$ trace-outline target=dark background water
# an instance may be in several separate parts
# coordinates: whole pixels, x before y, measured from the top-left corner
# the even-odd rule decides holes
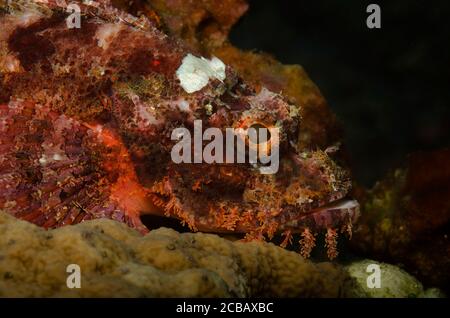
[[[409,152],[421,150],[429,150],[450,145],[450,1],[415,1],[411,0],[377,1],[346,0],[342,1],[320,0],[315,1],[265,0],[250,0],[250,10],[234,29],[231,36],[232,42],[239,47],[269,52],[282,62],[288,64],[301,64],[319,87],[343,125],[346,133],[345,141],[350,151],[356,180],[369,187],[390,169],[401,163]],[[366,25],[366,8],[369,3],[380,4],[382,25],[381,29],[368,29]]]

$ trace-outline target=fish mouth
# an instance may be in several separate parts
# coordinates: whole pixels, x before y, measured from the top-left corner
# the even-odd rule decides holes
[[[281,191],[270,193],[270,189],[274,187],[275,183],[259,182],[255,188],[259,191],[250,191],[243,185],[247,185],[248,175],[240,176],[238,167],[232,167],[231,176],[223,169],[228,166],[216,166],[214,172],[211,166],[207,169],[203,166],[195,169],[190,166],[185,167],[177,165],[172,173],[153,185],[150,190],[155,197],[155,205],[159,208],[151,214],[179,219],[193,231],[199,231],[213,233],[231,233],[238,234],[259,233],[270,238],[273,234],[288,231],[295,233],[301,233],[306,229],[317,233],[333,229],[339,230],[348,228],[357,221],[360,213],[358,202],[348,197],[352,182],[347,178],[338,179],[337,186],[332,189],[327,182],[321,180],[317,181],[315,168],[311,173],[311,177],[307,176],[302,180],[303,175],[284,185]],[[218,181],[214,179],[201,183],[198,187],[197,181],[202,180],[204,175],[219,175]],[[258,181],[259,176],[251,180]]]
[[[316,245],[316,237],[323,237],[329,260],[336,258],[338,254],[337,245],[339,232],[351,238],[353,225],[358,219],[360,215],[359,202],[349,197],[351,182],[347,175],[342,174],[333,185],[320,178],[320,170],[314,167],[311,171],[292,176],[288,184],[284,184],[283,191],[270,192],[275,183],[264,183],[268,178],[256,177],[251,181],[258,185],[250,189],[244,187],[235,193],[223,191],[230,188],[236,190],[237,186],[214,187],[221,183],[213,181],[204,184],[204,188],[199,192],[193,180],[199,180],[199,175],[193,175],[193,168],[186,171],[180,170],[153,186],[152,191],[158,197],[154,204],[162,208],[160,213],[167,217],[177,218],[191,230],[239,237],[243,235],[244,240],[282,239],[280,246],[286,248],[294,243],[293,235],[298,234],[301,255],[306,258],[310,256],[311,252]],[[247,184],[246,174],[242,178],[233,174],[230,185]],[[200,176],[207,171],[203,166],[199,171]],[[230,176],[219,168],[220,176]],[[213,204],[206,209],[207,204]],[[224,183],[223,177],[220,181]],[[238,195],[234,197],[229,194]]]
[[[342,229],[352,225],[360,218],[360,206],[357,200],[349,198],[342,198],[304,213],[299,214],[282,223],[283,225],[280,226],[281,230],[288,230],[294,233],[302,232],[306,228],[316,232],[331,228],[340,228]]]
[[[293,234],[303,232],[307,229],[312,232],[316,233],[326,231],[329,229],[334,229],[351,234],[352,225],[356,223],[360,216],[360,206],[357,200],[346,197],[329,203],[320,207],[312,209],[307,212],[295,212],[281,213],[277,220],[278,226],[277,232],[280,233],[288,231]],[[196,224],[199,231],[212,233],[233,234],[246,234],[252,232],[256,227],[256,225],[250,226],[242,224],[238,224],[233,230],[229,230],[207,224],[202,224],[201,222]]]
[[[290,211],[284,210],[279,216],[274,219],[278,225],[277,232],[281,233],[288,231],[293,234],[303,232],[307,229],[312,232],[317,233],[326,231],[329,229],[334,229],[348,232],[350,236],[352,225],[356,223],[360,216],[360,206],[357,200],[348,197],[344,197],[315,208],[305,211],[300,212],[296,209]],[[239,225],[231,232],[242,234],[251,232],[252,228],[243,225]],[[230,233],[230,231],[219,230],[220,233]],[[208,231],[206,228],[202,228],[202,231]],[[216,228],[213,232],[217,232]],[[213,229],[209,228],[209,231]]]

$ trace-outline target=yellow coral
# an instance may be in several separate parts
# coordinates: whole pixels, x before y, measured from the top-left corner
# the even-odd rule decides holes
[[[123,224],[109,220],[96,220],[48,231],[0,212],[0,296],[16,296],[53,297],[58,296],[81,297],[198,297],[295,296],[317,296],[332,297],[341,296],[349,281],[346,273],[339,267],[330,263],[315,264],[302,258],[299,254],[287,251],[272,244],[261,242],[232,242],[211,234],[195,233],[180,234],[171,229],[161,228],[143,236]],[[81,289],[69,289],[66,285],[67,274],[66,269],[69,264],[78,264],[81,269]]]

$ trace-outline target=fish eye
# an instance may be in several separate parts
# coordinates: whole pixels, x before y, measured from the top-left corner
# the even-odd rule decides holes
[[[271,134],[269,129],[264,125],[260,123],[255,123],[249,127],[249,129],[253,129],[255,131],[255,135],[250,134],[249,137],[250,141],[255,144],[263,144],[268,142],[271,138]]]

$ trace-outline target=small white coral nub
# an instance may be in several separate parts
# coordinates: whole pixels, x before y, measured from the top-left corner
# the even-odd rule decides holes
[[[184,57],[181,65],[176,72],[177,77],[180,81],[180,84],[187,93],[193,93],[200,90],[208,84],[210,79],[213,78],[223,81],[226,77],[225,71],[226,67],[222,61],[216,57],[214,57],[210,60],[203,57],[197,57],[191,54],[189,54]]]

